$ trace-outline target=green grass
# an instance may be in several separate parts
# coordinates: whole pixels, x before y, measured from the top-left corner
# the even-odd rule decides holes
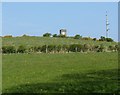
[[[104,44],[106,46],[118,44],[115,42],[109,42],[99,41],[85,40],[81,40],[70,38],[55,38],[51,37],[53,38],[49,37],[51,38],[47,37],[14,37],[12,38],[2,38],[2,42],[3,46],[6,45],[13,45],[17,47],[20,45],[24,45],[28,47],[33,46],[50,45],[49,44],[61,45],[65,44],[69,45],[70,44],[88,44],[86,43],[93,45],[97,45]]]
[[[118,54],[116,53],[106,53],[102,52],[104,53],[79,53],[59,54],[19,54],[3,55],[3,92],[6,93],[63,93],[67,92],[86,93],[114,93],[118,92],[117,81],[118,57],[117,59]]]

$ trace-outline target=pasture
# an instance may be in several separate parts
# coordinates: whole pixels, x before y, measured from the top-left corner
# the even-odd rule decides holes
[[[45,53],[37,54],[4,54],[2,55],[3,67],[3,93],[117,93],[118,91],[118,80],[117,82],[118,76],[118,56],[117,52],[102,52],[100,53],[78,53],[50,54],[43,54]]]

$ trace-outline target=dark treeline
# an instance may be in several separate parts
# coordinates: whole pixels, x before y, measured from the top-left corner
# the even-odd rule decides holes
[[[48,45],[38,46],[26,47],[21,45],[17,48],[14,46],[2,46],[1,52],[6,54],[15,53],[63,53],[78,52],[118,52],[116,51],[120,50],[120,47],[119,49],[118,45],[116,45],[104,46],[103,44],[99,45],[95,45],[85,44],[81,45],[83,44],[72,44],[70,45]]]

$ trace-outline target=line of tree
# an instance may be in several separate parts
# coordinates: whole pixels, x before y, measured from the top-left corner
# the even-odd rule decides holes
[[[111,38],[105,38],[104,36],[100,36],[102,37],[98,40],[101,41],[113,42],[113,39]]]
[[[97,39],[97,38],[83,37],[81,35],[77,34],[75,36],[71,37],[72,38],[77,39],[90,40],[96,41]],[[60,35],[54,34],[53,35],[50,33],[46,33],[42,35],[44,36],[42,37],[52,37],[50,36],[55,37],[59,37],[66,38],[70,38],[70,37],[64,35]],[[103,36],[102,36],[97,40],[99,41],[103,41],[112,42],[115,41],[111,38],[106,38]]]
[[[22,45],[21,45],[17,48],[14,47],[16,46],[2,46],[1,52],[4,53],[10,54],[11,53],[63,53],[78,52],[109,52],[107,51],[111,52],[115,52],[119,50],[120,50],[120,47],[117,45],[111,45],[107,47],[102,44],[101,45],[97,45],[83,44],[84,45],[80,44],[73,44],[69,45],[46,45],[40,46],[26,47]]]

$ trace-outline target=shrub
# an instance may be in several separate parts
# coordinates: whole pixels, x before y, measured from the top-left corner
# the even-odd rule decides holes
[[[21,37],[28,37],[30,36],[25,34]]]
[[[26,51],[26,47],[22,45],[20,45],[17,50],[18,53],[25,53]]]
[[[15,47],[13,46],[3,46],[2,49],[2,53],[15,53],[16,51]]]
[[[94,45],[92,48],[93,51],[98,52],[99,51],[100,45]]]
[[[41,48],[41,52],[47,53],[48,51],[48,46],[47,45],[43,45]]]
[[[69,50],[72,52],[77,52],[77,48],[76,44],[72,44],[72,46],[71,44]]]
[[[100,41],[106,41],[106,38],[103,36],[101,36],[99,40]]]
[[[77,34],[77,35],[74,36],[74,39],[79,39],[83,37],[81,36]]]
[[[98,40],[101,41],[113,42],[113,39],[111,38],[106,38],[102,36],[100,36],[102,37]]]
[[[98,39],[94,38],[93,37],[93,41],[96,41]]]
[[[109,42],[113,42],[113,39],[111,38],[106,38],[106,41]]]
[[[62,47],[63,46],[59,45],[57,46],[56,47],[56,51],[59,52],[60,52]]]
[[[12,35],[7,35],[5,36],[3,37],[5,38],[12,38]]]
[[[115,45],[115,47],[116,51],[120,51],[120,45]]]
[[[53,34],[53,37],[58,37],[57,34]]]
[[[69,45],[65,45],[65,43],[62,47],[63,51],[68,52],[69,52]]]
[[[83,45],[79,44],[77,44],[77,51],[80,52],[82,51],[83,47]]]
[[[102,44],[101,44],[97,52],[103,52],[105,50],[105,46]]]
[[[50,52],[55,51],[55,47],[57,46],[54,45],[48,45],[48,51]]]
[[[45,33],[44,35],[43,33],[43,37],[49,37],[53,34],[49,33]]]
[[[41,46],[36,47],[38,46],[33,46],[35,47],[31,47],[27,50],[30,52],[41,52]]]
[[[89,51],[91,48],[92,47],[88,44],[84,44],[83,49],[84,52]]]
[[[115,50],[115,46],[111,46],[111,45],[108,47],[110,51],[114,51]]]
[[[42,47],[40,46],[38,46],[37,49],[38,52],[41,52]]]

